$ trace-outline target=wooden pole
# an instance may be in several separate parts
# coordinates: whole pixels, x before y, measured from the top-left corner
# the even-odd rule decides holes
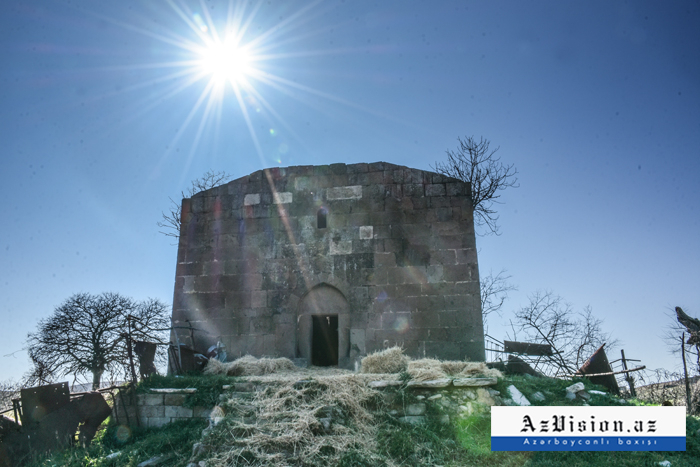
[[[579,373],[567,375],[564,376],[569,377],[583,377],[590,378],[588,377],[607,376],[629,373],[642,370],[646,368],[646,366],[642,366],[631,369],[612,372],[601,373],[593,374],[583,374]]]
[[[128,356],[129,360],[132,379],[132,382],[135,386],[137,381],[135,370],[132,349],[131,326],[132,315],[128,315],[127,318],[128,325],[127,344]]]
[[[625,379],[629,385],[631,397],[636,398],[636,391],[634,385],[634,379],[631,375],[630,373],[626,373]],[[625,350],[621,349],[621,357],[622,365],[624,370],[627,370],[627,361],[625,357],[624,351]]]
[[[691,396],[688,376],[687,369],[685,354],[685,333],[683,333],[681,339],[681,343],[682,359],[683,363],[685,380],[686,394],[686,409],[688,414],[692,413],[691,412]]]

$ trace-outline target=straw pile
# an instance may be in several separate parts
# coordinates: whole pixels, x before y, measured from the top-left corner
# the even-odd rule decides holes
[[[483,362],[450,361],[442,361],[428,358],[413,360],[403,354],[403,348],[396,346],[382,351],[374,352],[361,360],[361,372],[372,374],[386,374],[407,371],[413,380],[420,381],[425,381],[451,377],[467,377],[480,376],[503,377],[498,370],[488,368]]]
[[[204,371],[205,374],[236,376],[257,376],[294,370],[296,368],[293,362],[286,358],[257,358],[247,355],[230,362],[223,363],[215,359],[210,359]]]
[[[472,377],[476,376],[497,377],[502,377],[502,375],[498,370],[488,368],[484,362],[444,361],[432,359],[419,359],[421,360],[410,361],[408,365],[408,372],[415,381],[425,381],[450,377]]]
[[[377,393],[366,386],[365,380],[354,375],[325,376],[314,380],[281,383],[256,394],[248,404],[255,414],[255,422],[228,416],[203,442],[210,453],[207,465],[248,466],[310,466],[337,465],[342,455],[350,451],[360,451],[369,455],[377,451],[376,440],[377,424],[368,408]],[[240,402],[232,398],[224,407],[233,413]]]
[[[374,352],[368,355],[361,360],[361,373],[377,374],[400,373],[407,370],[409,363],[409,357],[403,354],[403,349],[399,346],[394,346],[381,351]]]

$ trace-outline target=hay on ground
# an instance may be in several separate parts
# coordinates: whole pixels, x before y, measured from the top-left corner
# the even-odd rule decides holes
[[[427,358],[408,362],[408,372],[415,381],[425,381],[450,377],[474,377],[478,376],[497,377],[502,377],[502,374],[497,370],[488,368],[484,362],[447,361],[443,361]]]
[[[293,362],[286,358],[257,358],[247,355],[230,362],[224,363],[212,358],[208,363],[204,371],[205,374],[236,376],[257,376],[294,370],[296,368]]]
[[[435,359],[425,358],[417,360],[410,361],[408,365],[408,372],[414,381],[428,381],[447,377],[447,374],[442,370],[440,361]]]
[[[281,466],[307,466],[338,465],[341,455],[352,450],[368,453],[376,452],[377,421],[368,407],[378,392],[367,387],[364,379],[358,375],[320,376],[303,382],[283,382],[256,393],[246,406],[254,415],[254,421],[230,416],[209,436],[202,441],[210,455],[208,463],[212,465]],[[234,413],[241,402],[234,397],[224,404],[231,407],[227,412]]]
[[[403,349],[399,346],[394,346],[381,351],[374,352],[368,355],[361,360],[361,372],[375,374],[399,373],[408,369],[409,358],[403,354]]]

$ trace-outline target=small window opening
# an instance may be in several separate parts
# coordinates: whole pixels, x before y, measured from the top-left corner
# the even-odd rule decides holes
[[[318,210],[317,215],[317,228],[319,229],[323,229],[327,227],[327,213],[328,213],[327,209],[322,207]]]

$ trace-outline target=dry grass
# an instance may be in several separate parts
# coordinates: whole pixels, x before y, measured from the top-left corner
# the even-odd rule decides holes
[[[254,421],[229,416],[205,441],[213,455],[209,457],[208,465],[284,466],[313,465],[336,465],[344,453],[350,450],[358,450],[367,453],[376,452],[376,424],[373,416],[368,409],[369,402],[377,397],[377,392],[367,387],[365,378],[350,374],[340,375],[318,376],[313,380],[292,382],[288,381],[279,382],[256,394],[249,404],[255,416]],[[233,399],[223,406],[233,413],[240,401]]]
[[[257,358],[247,355],[230,362],[223,363],[215,359],[211,359],[204,370],[204,374],[236,376],[257,376],[288,371],[292,371],[297,368],[292,361],[286,358]]]
[[[361,360],[361,373],[376,374],[399,373],[407,370],[410,358],[403,354],[403,350],[400,346],[396,346],[372,353],[368,355]]]
[[[400,465],[412,465],[403,454],[386,454],[396,450],[399,445],[407,452],[414,453],[420,451],[415,446],[416,441],[402,428],[390,428],[382,417],[389,410],[385,405],[385,393],[368,387],[368,383],[377,379],[398,381],[400,372],[407,372],[416,380],[495,374],[482,363],[441,361],[433,359],[410,360],[399,346],[368,355],[362,361],[362,374],[336,368],[296,368],[288,359],[257,359],[247,356],[230,363],[211,362],[206,372],[216,374],[250,375],[246,380],[263,383],[257,388],[262,389],[246,398],[235,393],[229,393],[231,398],[221,404],[227,415],[203,441],[208,465],[235,466],[302,466],[351,465],[396,467]],[[387,443],[387,433],[391,434],[395,446],[390,449],[384,445],[378,445],[378,439],[383,439],[382,443]],[[433,445],[424,440],[422,450],[430,451]]]
[[[444,361],[428,358],[413,360],[404,355],[401,347],[395,346],[382,351],[374,352],[361,360],[361,372],[369,374],[394,374],[407,371],[413,380],[424,381],[450,377],[465,377],[476,376],[503,377],[498,370],[488,368],[484,362]]]

